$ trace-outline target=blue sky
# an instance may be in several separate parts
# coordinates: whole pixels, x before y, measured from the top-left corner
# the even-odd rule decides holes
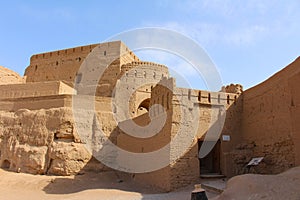
[[[14,70],[23,75],[25,69],[29,64],[29,59],[32,54],[104,41],[111,36],[127,30],[146,27],[161,27],[177,31],[190,37],[203,47],[218,68],[224,84],[235,83],[241,83],[246,89],[261,82],[287,65],[300,55],[300,0],[281,1],[273,0],[212,0],[194,1],[190,0],[182,1],[171,0],[149,1],[68,1],[13,1],[1,1],[0,6],[0,25],[1,29],[0,46],[0,65]],[[190,70],[188,70],[183,62],[171,55],[164,53],[150,52],[136,52],[143,59],[159,62],[173,67],[177,74],[181,74],[187,78],[193,88],[206,89],[203,81]]]

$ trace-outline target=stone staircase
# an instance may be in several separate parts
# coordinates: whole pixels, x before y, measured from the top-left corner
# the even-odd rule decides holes
[[[223,176],[222,177],[214,176],[215,177],[203,178],[201,180],[201,187],[207,191],[210,192],[218,194],[221,194],[224,190],[226,186],[227,179]]]

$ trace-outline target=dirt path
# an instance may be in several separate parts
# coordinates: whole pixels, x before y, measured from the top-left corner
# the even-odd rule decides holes
[[[84,199],[95,200],[160,200],[190,200],[190,195],[193,188],[192,186],[170,193],[161,194],[156,192],[151,188],[144,185],[134,183],[125,177],[121,177],[122,181],[113,172],[87,174],[79,176],[62,177],[56,176],[46,176],[17,173],[5,171],[0,169],[0,200],[42,200],[80,200]],[[208,194],[209,197],[214,197],[214,194]]]

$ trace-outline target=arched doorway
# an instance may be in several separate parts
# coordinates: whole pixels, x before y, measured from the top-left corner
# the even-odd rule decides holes
[[[144,114],[148,112],[149,112],[150,102],[150,98],[146,98],[148,99],[143,100],[140,104],[137,109],[137,116]]]

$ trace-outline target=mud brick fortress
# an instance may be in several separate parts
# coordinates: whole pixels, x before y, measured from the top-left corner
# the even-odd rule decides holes
[[[181,106],[187,107],[190,112],[197,110],[199,116],[196,136],[192,140],[191,144],[182,155],[174,160],[167,167],[151,172],[129,174],[135,181],[150,184],[167,192],[183,186],[199,181],[200,177],[209,174],[219,174],[228,177],[250,172],[265,174],[275,174],[300,164],[300,57],[295,61],[265,81],[243,92],[242,86],[233,84],[223,88],[220,92],[215,92],[176,87],[176,80],[170,76],[167,67],[163,65],[142,61],[121,42],[117,41],[79,47],[33,55],[23,77],[4,67],[0,67],[0,167],[13,171],[37,174],[72,175],[94,171],[98,172],[114,170],[94,158],[90,152],[86,149],[84,140],[74,124],[72,101],[77,92],[74,83],[80,83],[82,74],[77,73],[79,68],[85,59],[95,48],[99,48],[99,58],[104,60],[111,57],[116,58],[104,72],[100,80],[90,80],[98,86],[94,97],[97,118],[101,123],[101,129],[113,144],[127,151],[138,153],[144,153],[156,151],[169,143],[181,127],[188,129],[195,125],[194,117],[189,113],[185,114],[180,111]],[[136,138],[127,134],[119,127],[129,122],[127,120],[117,123],[114,117],[115,113],[122,115],[126,108],[119,107],[115,110],[112,104],[122,105],[117,100],[113,103],[113,92],[116,85],[125,94],[133,92],[127,105],[129,116],[134,122],[145,127],[151,120],[150,115],[156,116],[163,112],[159,109],[150,110],[152,105],[160,104],[166,113],[166,121],[162,129],[152,137],[146,138]],[[199,158],[199,150],[208,132],[213,129],[216,122],[212,123],[213,107],[218,109],[217,115],[226,113],[225,121],[219,137],[211,152],[204,158]],[[249,170],[245,166],[253,157],[264,157],[263,162]],[[138,88],[130,88],[131,83],[146,82],[151,83]],[[180,147],[175,145],[170,147],[168,157],[172,157]],[[88,120],[84,123],[92,126],[93,122]],[[184,140],[186,135],[182,134],[179,139]],[[86,99],[91,95],[87,92]]]

